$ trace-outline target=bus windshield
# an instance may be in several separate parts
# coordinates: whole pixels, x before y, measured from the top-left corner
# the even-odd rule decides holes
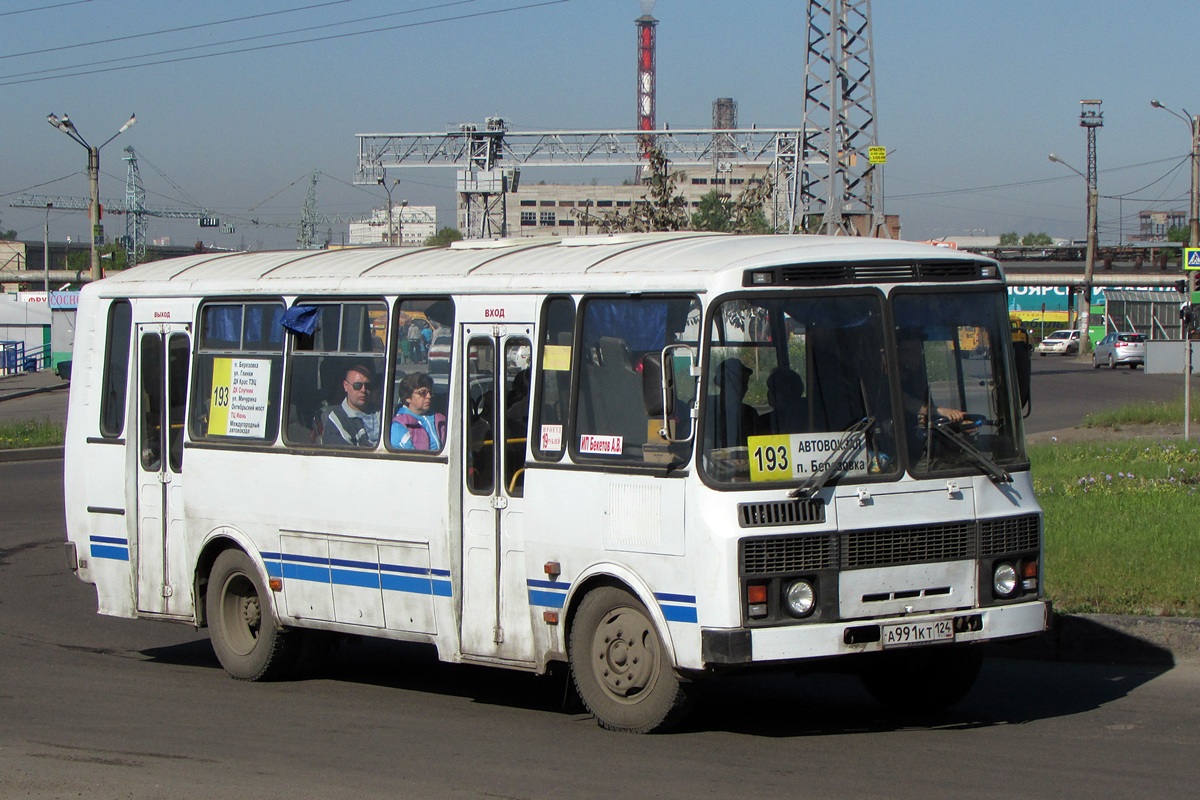
[[[890,298],[892,323],[885,322],[887,301],[879,292],[812,293],[790,297],[749,295],[727,298],[715,306],[709,322],[707,369],[702,402],[701,466],[707,478],[718,483],[778,485],[786,481],[810,489],[832,479],[894,479],[905,467],[914,477],[982,473],[1001,483],[1010,479],[1005,468],[1024,461],[1005,339],[1008,323],[1003,294],[996,291],[903,291]]]

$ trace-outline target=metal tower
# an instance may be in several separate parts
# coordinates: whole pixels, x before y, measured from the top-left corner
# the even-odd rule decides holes
[[[649,14],[654,4],[654,0],[642,0],[643,14],[635,22],[637,30],[637,129],[641,131],[654,131],[656,126],[656,28],[659,21]],[[647,153],[654,143],[653,136],[645,135],[641,141],[643,156]]]
[[[310,182],[303,205],[298,234],[298,249],[316,249],[317,202],[316,197],[316,187],[319,173],[314,170],[311,175]]]
[[[506,127],[503,118],[489,117],[482,132],[473,124],[461,124],[460,131],[464,143],[467,168],[457,171],[457,191],[459,195],[460,226],[466,238],[472,239],[506,235],[506,191],[517,191],[519,169],[506,171],[499,165],[503,158]]]
[[[147,230],[145,198],[145,192],[141,181],[136,154],[132,146],[124,147],[125,159],[128,163],[125,202],[125,244],[128,267],[136,266],[144,260],[146,253],[146,238]]]
[[[1085,128],[1087,137],[1087,159],[1086,178],[1088,190],[1089,205],[1093,193],[1097,191],[1097,162],[1096,139],[1097,129],[1103,126],[1103,113],[1100,109],[1103,100],[1095,99],[1081,100],[1080,126]],[[1089,220],[1088,225],[1093,242],[1097,242],[1098,226],[1096,215],[1089,213]]]
[[[875,164],[869,163],[868,148],[878,145],[871,31],[870,0],[809,0],[807,7],[807,45],[805,87],[803,167],[798,171],[800,185],[786,190],[788,194],[799,192],[804,219],[792,219],[792,228],[803,226],[816,232],[879,235],[883,229],[882,198],[875,175]]]

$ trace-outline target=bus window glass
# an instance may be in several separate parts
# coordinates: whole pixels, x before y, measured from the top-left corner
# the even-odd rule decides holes
[[[106,344],[100,408],[100,429],[102,437],[111,438],[119,437],[124,429],[132,323],[131,304],[127,301],[114,301],[109,309],[108,336]]]
[[[486,495],[493,493],[498,453],[496,441],[500,433],[497,411],[495,384],[495,349],[492,338],[474,337],[467,344],[467,389],[470,418],[467,427],[467,446],[466,459],[467,485],[472,494]]]
[[[575,304],[571,297],[552,297],[545,302],[542,314],[540,357],[541,361],[534,418],[534,429],[537,433],[532,451],[538,460],[556,461],[562,458],[565,426],[569,416],[571,365],[575,320]]]
[[[186,411],[189,349],[189,340],[186,334],[179,333],[169,336],[167,350],[167,430],[168,462],[172,472],[178,473],[182,470],[185,415]]]
[[[389,434],[387,444],[389,448],[401,451],[439,452],[446,444],[440,430],[446,426],[453,345],[454,307],[451,299],[443,298],[403,298],[396,304],[394,336],[392,347],[392,381],[388,405]],[[413,391],[421,392],[419,407],[406,409],[405,403]],[[431,438],[411,426],[423,422]],[[413,447],[409,431],[416,434],[416,442],[423,446]],[[429,389],[428,403],[423,396],[424,389]],[[437,446],[425,446],[426,441]]]
[[[274,443],[278,432],[278,411],[282,374],[282,328],[279,323],[284,307],[279,301],[217,302],[205,304],[199,312],[198,349],[193,367],[192,394],[189,429],[192,440],[226,440],[263,444]]]
[[[514,337],[505,341],[505,384],[503,424],[505,446],[503,451],[504,465],[504,485],[513,497],[523,497],[524,466],[527,446],[530,393],[531,368],[529,362],[531,347],[528,339]]]
[[[288,387],[286,392],[287,424],[284,441],[294,445],[316,445],[373,450],[381,439],[381,390],[383,386],[385,361],[380,342],[386,341],[386,305],[381,301],[354,301],[338,303],[298,301],[297,305],[315,309],[316,322],[311,333],[296,333],[290,358]]]
[[[580,458],[653,464],[677,464],[686,459],[687,447],[685,442],[668,443],[660,434],[663,418],[649,415],[644,398],[643,356],[660,353],[667,344],[689,344],[698,305],[693,297],[598,298],[587,299],[581,307],[583,318],[578,360],[579,392],[575,421],[573,448]],[[686,438],[691,420],[689,405],[676,402],[669,424],[678,438]]]
[[[706,474],[715,481],[775,485],[782,481],[801,482],[830,472],[826,479],[894,474],[897,470],[894,416],[886,368],[882,297],[875,292],[850,295],[803,295],[792,297],[733,298],[716,305],[711,314],[703,406],[702,461]]]
[[[144,334],[140,341],[140,377],[141,381],[140,404],[140,459],[142,468],[147,471],[160,471],[163,448],[162,412],[164,387],[161,337],[156,334]]]
[[[976,454],[1000,466],[1012,466],[1024,462],[1020,417],[1005,339],[1010,328],[1005,298],[1000,292],[898,292],[893,299],[897,346],[897,370],[910,470],[920,476],[991,469]]]

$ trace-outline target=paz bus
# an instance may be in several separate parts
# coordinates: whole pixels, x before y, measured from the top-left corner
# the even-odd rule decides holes
[[[917,244],[861,238],[674,233],[458,242],[445,248],[203,254],[144,264],[85,287],[79,302],[65,456],[68,561],[78,578],[95,586],[100,614],[206,626],[219,662],[235,679],[260,680],[288,677],[307,643],[352,635],[426,643],[446,662],[484,664],[539,673],[567,664],[579,696],[602,727],[635,733],[663,729],[681,720],[700,680],[725,673],[760,668],[857,670],[871,693],[887,706],[928,711],[955,703],[972,687],[984,642],[1038,634],[1048,626],[1042,579],[1042,514],[1033,493],[1023,435],[1003,276],[993,260]],[[422,420],[432,434],[421,450],[399,447],[393,433],[416,384],[424,385]],[[354,389],[368,435],[355,443],[331,441],[323,429]],[[438,330],[438,359],[403,346],[403,321],[421,315]],[[992,346],[963,347],[967,328]]]

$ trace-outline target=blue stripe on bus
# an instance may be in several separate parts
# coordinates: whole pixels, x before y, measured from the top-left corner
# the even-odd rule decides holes
[[[124,547],[128,547],[128,540],[125,538],[93,535],[89,537],[90,542],[94,542],[118,545]]]
[[[453,596],[449,570],[405,565],[341,559],[285,553],[263,552],[262,554],[269,577],[281,578],[334,585],[349,586],[449,598]]]
[[[128,562],[130,559],[128,548],[93,544],[90,547],[91,558],[115,560]]]
[[[696,623],[698,619],[697,609],[693,606],[681,606],[662,604],[660,602],[660,607],[666,620],[673,622]]]
[[[570,585],[559,581],[550,581],[539,579],[527,579],[528,594],[530,605],[559,609],[564,608],[566,595]],[[670,593],[655,593],[654,597],[658,602],[665,619],[672,622],[697,623],[696,596]]]
[[[692,595],[686,595],[666,593],[655,593],[655,598],[661,602],[681,603],[694,605],[696,602],[696,597]]]

